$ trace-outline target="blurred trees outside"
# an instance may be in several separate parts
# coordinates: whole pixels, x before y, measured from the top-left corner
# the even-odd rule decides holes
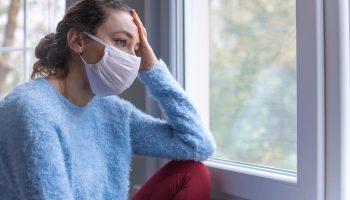
[[[58,22],[62,19],[65,11],[65,1],[47,0],[1,0],[0,7],[0,100],[15,87],[14,86],[28,80],[30,75],[32,66],[35,61],[34,49],[39,40],[47,34],[54,31]],[[24,3],[26,3],[26,14],[24,11]]]
[[[210,0],[210,126],[218,145],[218,150],[214,157],[222,159],[283,169],[287,170],[296,171],[297,161],[297,154],[296,86],[296,21],[295,0]]]
[[[15,32],[17,28],[18,15],[22,4],[20,0],[12,0],[7,4],[1,3],[0,6],[0,17],[2,20],[5,18],[4,23],[1,23],[0,27],[1,35],[3,35],[1,42],[1,47],[13,47],[14,45],[15,36]],[[0,52],[0,95],[5,89],[5,82],[6,78],[13,69],[13,68],[10,62],[10,54],[6,52]]]

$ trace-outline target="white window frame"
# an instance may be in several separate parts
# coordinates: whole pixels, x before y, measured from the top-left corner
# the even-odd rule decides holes
[[[298,128],[297,144],[298,160],[297,168],[298,170],[298,177],[294,174],[265,168],[248,166],[243,164],[234,164],[221,161],[217,159],[211,159],[205,162],[210,169],[213,175],[213,189],[228,194],[248,199],[287,200],[316,200],[324,198],[324,138],[324,74],[323,51],[323,2],[315,0],[296,0],[297,32],[297,53],[298,57],[297,62],[297,94],[298,112],[297,116]],[[208,2],[204,4],[203,0],[192,0],[188,2],[187,23],[185,27],[189,27],[187,38],[186,59],[186,90],[194,101],[201,101],[203,104],[197,104],[206,119],[208,114],[208,102],[203,103],[203,99],[208,99],[208,94],[199,92],[202,85],[208,88],[208,80],[203,80],[202,76],[207,77],[209,76],[207,68],[209,67],[208,55],[209,49],[208,45],[203,45],[203,41],[209,41],[208,26],[206,23],[200,23],[201,20],[209,20],[208,7]],[[201,76],[195,76],[195,72],[201,71]],[[192,30],[200,32],[202,34],[193,33]],[[203,67],[206,74],[203,74]]]
[[[297,61],[298,119],[297,151],[298,155],[297,164],[298,174],[251,166],[229,163],[216,159],[210,159],[204,162],[210,169],[212,176],[213,199],[233,199],[233,196],[249,199],[268,200],[343,200],[350,199],[349,193],[347,189],[350,184],[350,173],[345,170],[350,167],[350,145],[346,145],[346,141],[350,141],[349,118],[350,91],[349,70],[349,26],[343,27],[344,24],[349,24],[349,0],[296,0],[297,42]],[[208,0],[193,0],[189,1],[179,0],[157,0],[149,1],[145,0],[146,27],[153,21],[155,13],[154,5],[159,3],[166,6],[161,6],[161,19],[154,42],[159,45],[158,55],[166,59],[173,74],[184,87],[207,123],[209,118],[207,89],[209,85],[208,76],[208,59],[209,45],[204,43],[209,38],[208,25],[202,21],[208,20]],[[163,159],[156,159],[157,166],[151,170],[149,176],[169,160]],[[187,17],[183,22],[184,32],[181,28],[181,16]],[[185,8],[184,13],[179,12],[181,5]],[[199,72],[201,72],[201,76],[192,75]]]
[[[350,199],[350,173],[348,170],[350,167],[350,115],[350,72],[349,68],[350,64],[349,59],[350,52],[349,51],[349,11],[350,5],[348,0],[325,0],[325,58],[326,74],[325,72],[326,82],[326,161],[326,200],[346,200]]]

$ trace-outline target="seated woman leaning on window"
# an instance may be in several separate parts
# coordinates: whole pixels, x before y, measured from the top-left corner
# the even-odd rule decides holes
[[[209,158],[217,148],[211,133],[203,123],[198,113],[184,91],[172,76],[163,60],[157,59],[147,40],[146,31],[135,11],[119,0],[81,0],[70,7],[62,21],[58,23],[56,32],[45,36],[36,47],[35,54],[39,60],[35,63],[31,80],[16,86],[0,103],[0,199],[115,199],[126,200],[128,196],[131,153],[172,159],[146,182],[132,199],[209,199],[210,183],[210,175],[208,169],[200,162]],[[137,77],[142,82],[159,104],[166,119],[155,118],[141,111],[128,101],[121,99],[118,95],[128,88]]]

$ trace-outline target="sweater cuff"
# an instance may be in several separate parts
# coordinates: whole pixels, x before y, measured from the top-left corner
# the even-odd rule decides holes
[[[183,90],[182,88],[172,75],[168,69],[166,63],[160,58],[157,63],[157,64],[143,71],[139,72],[138,76],[137,77],[151,92],[152,93],[164,92],[170,89]]]

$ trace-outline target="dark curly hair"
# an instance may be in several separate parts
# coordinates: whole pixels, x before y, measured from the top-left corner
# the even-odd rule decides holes
[[[64,17],[58,24],[56,29],[56,33],[51,33],[42,38],[35,49],[35,55],[38,60],[33,67],[33,71],[31,75],[31,79],[34,79],[39,76],[49,76],[53,75],[60,78],[66,77],[68,73],[68,68],[66,64],[69,62],[72,56],[67,41],[67,33],[71,28],[75,28],[79,31],[83,32],[84,31],[89,33],[95,35],[99,26],[105,22],[108,17],[107,9],[110,8],[127,12],[130,12],[130,8],[125,1],[119,0],[80,0],[69,7]]]

